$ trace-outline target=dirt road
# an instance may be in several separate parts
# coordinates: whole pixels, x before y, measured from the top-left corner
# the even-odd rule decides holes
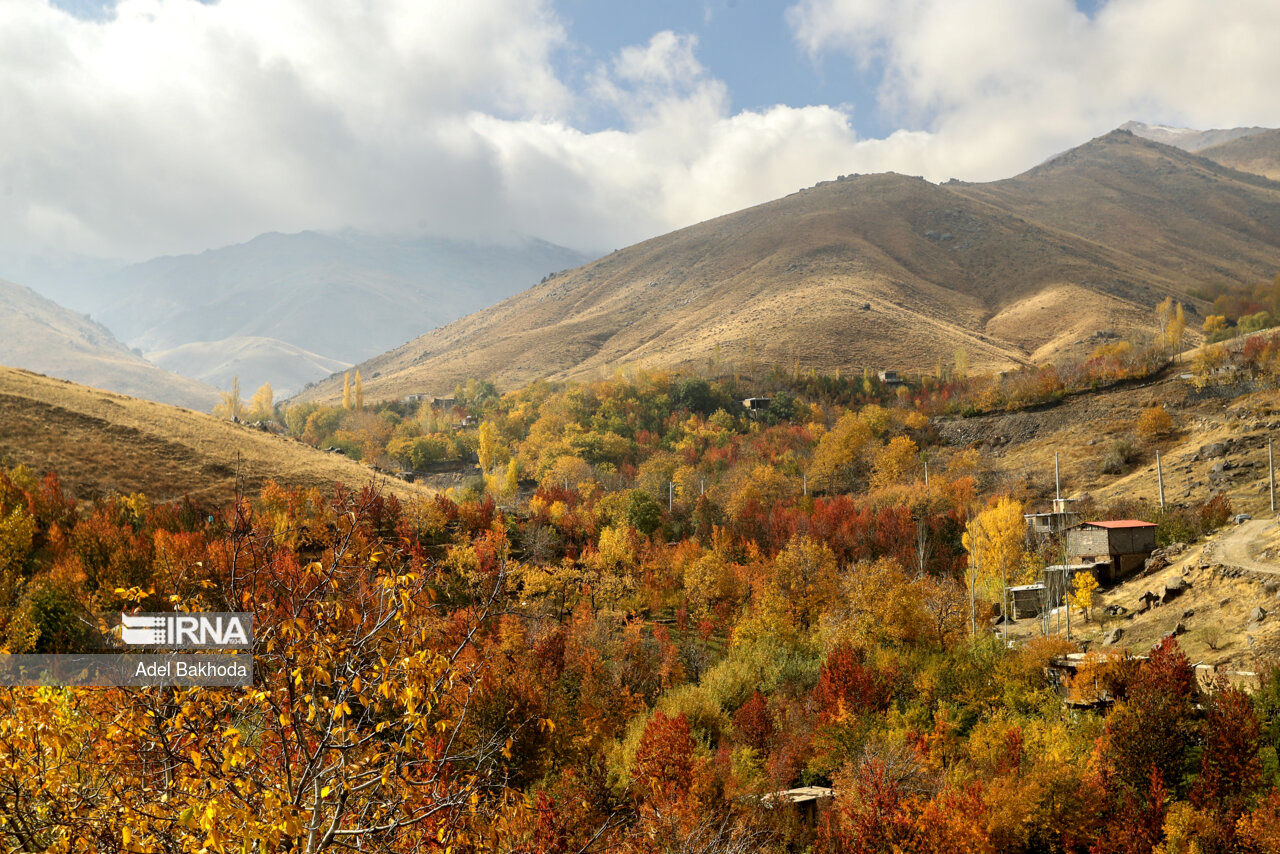
[[[1256,559],[1255,554],[1260,546],[1275,529],[1276,522],[1269,519],[1255,519],[1233,527],[1205,549],[1204,557],[1212,562],[1253,572],[1280,576],[1280,566],[1273,563],[1263,563]]]

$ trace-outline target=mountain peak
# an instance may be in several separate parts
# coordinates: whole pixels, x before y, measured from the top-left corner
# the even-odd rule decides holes
[[[1223,128],[1204,130],[1160,124],[1148,124],[1140,121],[1132,120],[1120,126],[1117,130],[1127,131],[1138,137],[1178,148],[1193,153],[1199,152],[1210,147],[1257,134],[1267,132],[1268,128],[1254,126],[1248,127]]]

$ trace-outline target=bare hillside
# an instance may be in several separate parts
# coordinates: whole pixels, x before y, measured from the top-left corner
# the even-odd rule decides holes
[[[1264,133],[1250,136],[1228,142],[1203,150],[1202,155],[1226,166],[1243,171],[1258,174],[1280,182],[1280,130],[1269,130]]]
[[[104,327],[85,317],[68,310],[22,286],[0,280],[0,365],[23,368],[93,386],[204,411],[209,411],[218,400],[217,390],[200,382],[168,372],[148,362],[127,348]]]
[[[302,443],[187,410],[102,391],[16,369],[0,368],[0,466],[26,465],[38,474],[56,470],[64,485],[81,498],[101,493],[142,491],[157,501],[188,496],[220,503],[234,496],[237,478],[250,495],[269,479],[286,485],[330,489],[339,481],[356,489],[372,482],[404,499],[426,494],[422,489],[400,481],[380,478],[370,469],[339,455],[324,453]]]
[[[414,392],[443,392],[465,377],[484,377],[512,387],[540,377],[579,377],[639,366],[740,368],[779,363],[826,370],[883,367],[930,370],[963,349],[974,366],[1000,369],[1084,348],[1083,340],[1098,329],[1128,330],[1150,324],[1152,306],[1168,295],[1185,295],[1208,281],[1270,278],[1280,266],[1280,186],[1119,130],[1079,147],[1017,178],[983,185],[929,182],[896,174],[849,176],[629,247],[420,337],[361,365],[367,396],[384,399]],[[341,377],[332,377],[303,396],[332,399],[341,393]]]

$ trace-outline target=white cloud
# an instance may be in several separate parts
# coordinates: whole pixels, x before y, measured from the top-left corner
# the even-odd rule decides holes
[[[918,169],[934,177],[949,174],[981,179],[1000,177],[1133,118],[1204,128],[1280,124],[1280,107],[1269,82],[1280,78],[1280,53],[1273,49],[1280,34],[1280,5],[1271,0],[1206,3],[1199,0],[1109,0],[1090,18],[1068,0],[802,0],[788,12],[798,43],[813,54],[845,53],[860,68],[884,68],[879,101],[888,114],[931,132]]]
[[[196,250],[275,230],[350,226],[480,237],[530,233],[581,248],[607,249],[781,195],[840,173],[891,169],[938,179],[1002,177],[1132,117],[1200,125],[1280,124],[1280,106],[1269,90],[1280,74],[1280,53],[1269,49],[1280,29],[1280,5],[1270,0],[1112,0],[1091,20],[1066,0],[802,0],[789,14],[799,45],[814,54],[840,53],[885,74],[879,92],[883,110],[909,128],[881,140],[857,138],[847,112],[831,105],[732,112],[728,89],[699,62],[695,38],[667,31],[619,52],[576,92],[556,74],[556,56],[572,48],[549,0],[305,0],[123,0],[100,22],[77,20],[41,0],[0,0],[0,243],[134,256]],[[577,120],[605,106],[618,116],[618,127],[587,132]]]

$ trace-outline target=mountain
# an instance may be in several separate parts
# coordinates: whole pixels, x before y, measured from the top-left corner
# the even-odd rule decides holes
[[[131,351],[100,324],[66,309],[25,287],[0,280],[0,364],[22,368],[89,385],[199,410],[210,410],[219,398],[214,388],[158,368]]]
[[[370,483],[403,499],[424,496],[428,490],[394,479],[379,478],[371,469],[338,454],[327,454],[302,443],[187,410],[99,390],[13,368],[0,368],[0,466],[26,465],[38,474],[55,470],[65,486],[82,499],[109,492],[144,492],[154,500],[170,500],[186,496],[220,505],[233,498],[238,487],[251,496],[268,480],[295,487],[317,487],[328,493],[338,481],[356,489]]]
[[[1201,130],[1160,125],[1151,125],[1136,121],[1129,121],[1118,129],[1130,132],[1137,136],[1194,153],[1200,152],[1204,149],[1262,133],[1268,132],[1268,128],[1258,127],[1243,127],[1224,129]]]
[[[1212,282],[1269,279],[1280,265],[1280,185],[1218,165],[1181,150],[1116,130],[1013,179],[986,184],[934,183],[895,174],[849,176],[629,247],[434,331],[361,365],[367,398],[390,398],[413,392],[443,392],[467,377],[488,377],[510,387],[541,377],[580,377],[632,366],[738,368],[770,363],[830,370],[883,367],[927,371],[964,349],[973,366],[1003,368],[1082,351],[1094,330],[1147,328],[1155,303],[1172,293],[1197,306],[1189,291]],[[334,399],[342,389],[337,376],[304,393],[306,397]]]
[[[223,377],[243,364],[248,372],[281,388],[297,388],[348,364],[373,356],[431,329],[510,296],[548,274],[584,263],[590,256],[530,238],[490,244],[417,236],[387,236],[348,231],[335,232],[270,233],[244,243],[191,255],[167,256],[128,266],[70,255],[0,257],[0,276],[7,269],[22,269],[41,293],[97,319],[130,346],[157,356],[195,379]]]
[[[1263,132],[1209,147],[1200,151],[1201,155],[1228,167],[1265,176],[1276,181],[1280,181],[1280,129]]]
[[[145,354],[147,359],[160,367],[220,388],[229,388],[234,378],[238,377],[246,397],[266,382],[270,382],[276,396],[288,396],[317,378],[350,368],[351,364],[317,354],[276,339],[260,337],[233,337],[215,342],[193,342],[169,349]]]

